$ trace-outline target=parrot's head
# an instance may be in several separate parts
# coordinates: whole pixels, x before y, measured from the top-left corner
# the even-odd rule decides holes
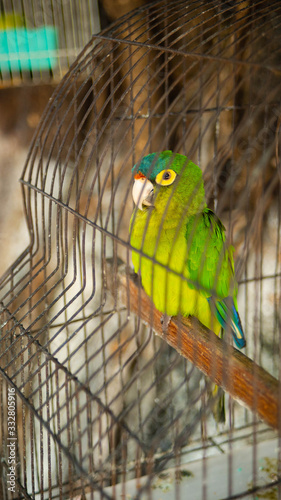
[[[177,154],[170,151],[166,151],[159,153],[153,153],[146,156],[138,163],[133,167],[134,181],[132,195],[135,203],[139,210],[147,210],[150,206],[157,210],[162,211],[167,206],[169,210],[183,210],[189,214],[197,213],[199,209],[205,206],[205,194],[201,169],[183,155]]]

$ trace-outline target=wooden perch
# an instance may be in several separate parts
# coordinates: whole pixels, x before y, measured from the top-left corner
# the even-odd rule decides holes
[[[152,327],[155,332],[181,355],[193,363],[197,368],[228,393],[236,400],[255,413],[264,421],[275,429],[281,429],[280,408],[278,402],[281,397],[281,386],[280,382],[242,353],[219,338],[194,318],[172,319],[167,329],[164,333],[161,321],[162,314],[154,307],[151,301],[142,288],[138,276],[126,268],[125,264],[120,261],[117,263],[108,262],[107,269],[108,287],[119,304],[127,307],[129,313],[134,313],[148,325]]]

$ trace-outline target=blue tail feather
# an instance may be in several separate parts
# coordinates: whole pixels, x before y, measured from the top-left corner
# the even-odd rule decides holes
[[[210,297],[207,299],[215,316],[221,325],[224,330],[229,324],[235,343],[238,348],[242,348],[246,346],[246,341],[238,312],[235,307],[232,297],[228,297],[220,301],[216,300],[212,297]]]

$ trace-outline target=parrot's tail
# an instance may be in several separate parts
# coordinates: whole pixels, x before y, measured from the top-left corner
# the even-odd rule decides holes
[[[238,312],[235,307],[232,297],[228,297],[220,301],[216,300],[211,296],[208,300],[212,310],[223,329],[226,329],[228,325],[231,327],[231,332],[233,336],[235,342],[238,348],[242,348],[246,346],[246,341]]]

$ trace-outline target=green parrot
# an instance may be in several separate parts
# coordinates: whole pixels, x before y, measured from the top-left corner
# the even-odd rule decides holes
[[[237,308],[237,283],[235,279],[233,257],[234,248],[225,244],[225,228],[213,211],[207,207],[201,169],[184,156],[170,151],[148,154],[133,167],[134,181],[132,194],[136,207],[130,220],[130,243],[133,248],[132,259],[135,271],[141,275],[141,281],[145,291],[151,297],[156,308],[166,316],[193,316],[199,319],[201,323],[219,335],[222,328],[230,327],[235,343],[239,348],[243,348],[246,343]]]

